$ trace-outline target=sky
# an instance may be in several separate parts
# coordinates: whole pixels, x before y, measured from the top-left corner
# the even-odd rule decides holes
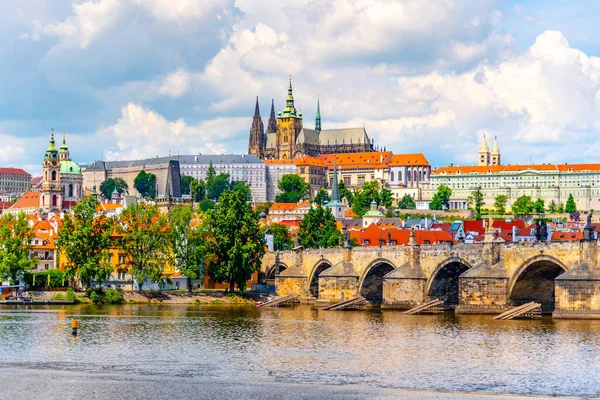
[[[38,175],[52,127],[60,138],[65,131],[73,160],[82,163],[100,159],[116,160],[182,154],[246,153],[256,95],[266,124],[272,98],[278,111],[283,108],[290,74],[297,108],[303,109],[305,127],[313,127],[316,102],[320,97],[323,129],[364,126],[376,143],[396,153],[424,153],[432,166],[474,164],[482,136],[498,138],[504,164],[600,162],[600,27],[600,2],[457,0],[92,0],[1,0],[0,11],[0,166],[20,167]]]

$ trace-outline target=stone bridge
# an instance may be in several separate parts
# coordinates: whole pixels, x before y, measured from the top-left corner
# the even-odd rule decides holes
[[[460,313],[497,313],[516,305],[531,301],[540,302],[545,313],[553,312],[554,317],[571,318],[600,318],[600,269],[598,261],[597,240],[539,243],[495,243],[444,245],[419,245],[322,249],[269,253],[263,258],[262,271],[266,279],[274,279],[278,296],[294,294],[309,302],[329,304],[362,295],[374,306],[405,309],[413,307],[434,298],[442,298],[446,306]]]

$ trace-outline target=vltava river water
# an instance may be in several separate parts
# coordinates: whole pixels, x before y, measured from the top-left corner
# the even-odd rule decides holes
[[[397,388],[425,390],[595,397],[600,395],[600,321],[530,320],[497,322],[490,316],[456,316],[452,315],[406,316],[394,311],[365,311],[329,312],[306,306],[292,308],[262,309],[246,306],[94,306],[82,305],[72,307],[0,308],[0,381],[5,383],[15,375],[25,383],[28,376],[34,376],[39,390],[44,387],[44,379],[56,386],[56,380],[82,379],[87,376],[136,377],[167,377],[175,381],[230,382],[252,385],[304,384],[330,386],[349,385],[360,388]],[[79,337],[73,338],[70,333],[71,319],[80,320]]]

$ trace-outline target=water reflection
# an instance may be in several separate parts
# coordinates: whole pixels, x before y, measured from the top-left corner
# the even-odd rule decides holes
[[[51,369],[88,372],[213,378],[221,380],[274,381],[303,383],[348,384],[424,389],[552,395],[600,396],[600,321],[578,321],[543,319],[531,321],[495,321],[489,316],[456,315],[452,314],[412,316],[389,310],[329,312],[306,306],[292,308],[258,309],[253,307],[132,305],[118,306],[83,305],[70,308],[0,308],[0,368],[15,366],[43,371]],[[79,336],[74,339],[70,334],[70,320],[80,320]]]

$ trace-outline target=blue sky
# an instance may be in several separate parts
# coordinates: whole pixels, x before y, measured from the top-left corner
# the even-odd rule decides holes
[[[121,159],[183,153],[245,153],[256,95],[260,98],[262,115],[267,116],[271,97],[278,108],[283,108],[288,76],[292,75],[297,106],[303,109],[305,126],[313,126],[317,95],[321,98],[323,128],[364,126],[377,143],[397,153],[423,152],[433,165],[473,164],[482,135],[497,136],[505,163],[546,162],[597,162],[600,145],[600,35],[598,2],[538,1],[507,2],[478,0],[400,1],[351,0],[234,0],[95,0],[91,1],[33,0],[5,0],[0,3],[0,163],[39,172],[50,129],[66,131],[73,158],[80,163],[100,158]]]

